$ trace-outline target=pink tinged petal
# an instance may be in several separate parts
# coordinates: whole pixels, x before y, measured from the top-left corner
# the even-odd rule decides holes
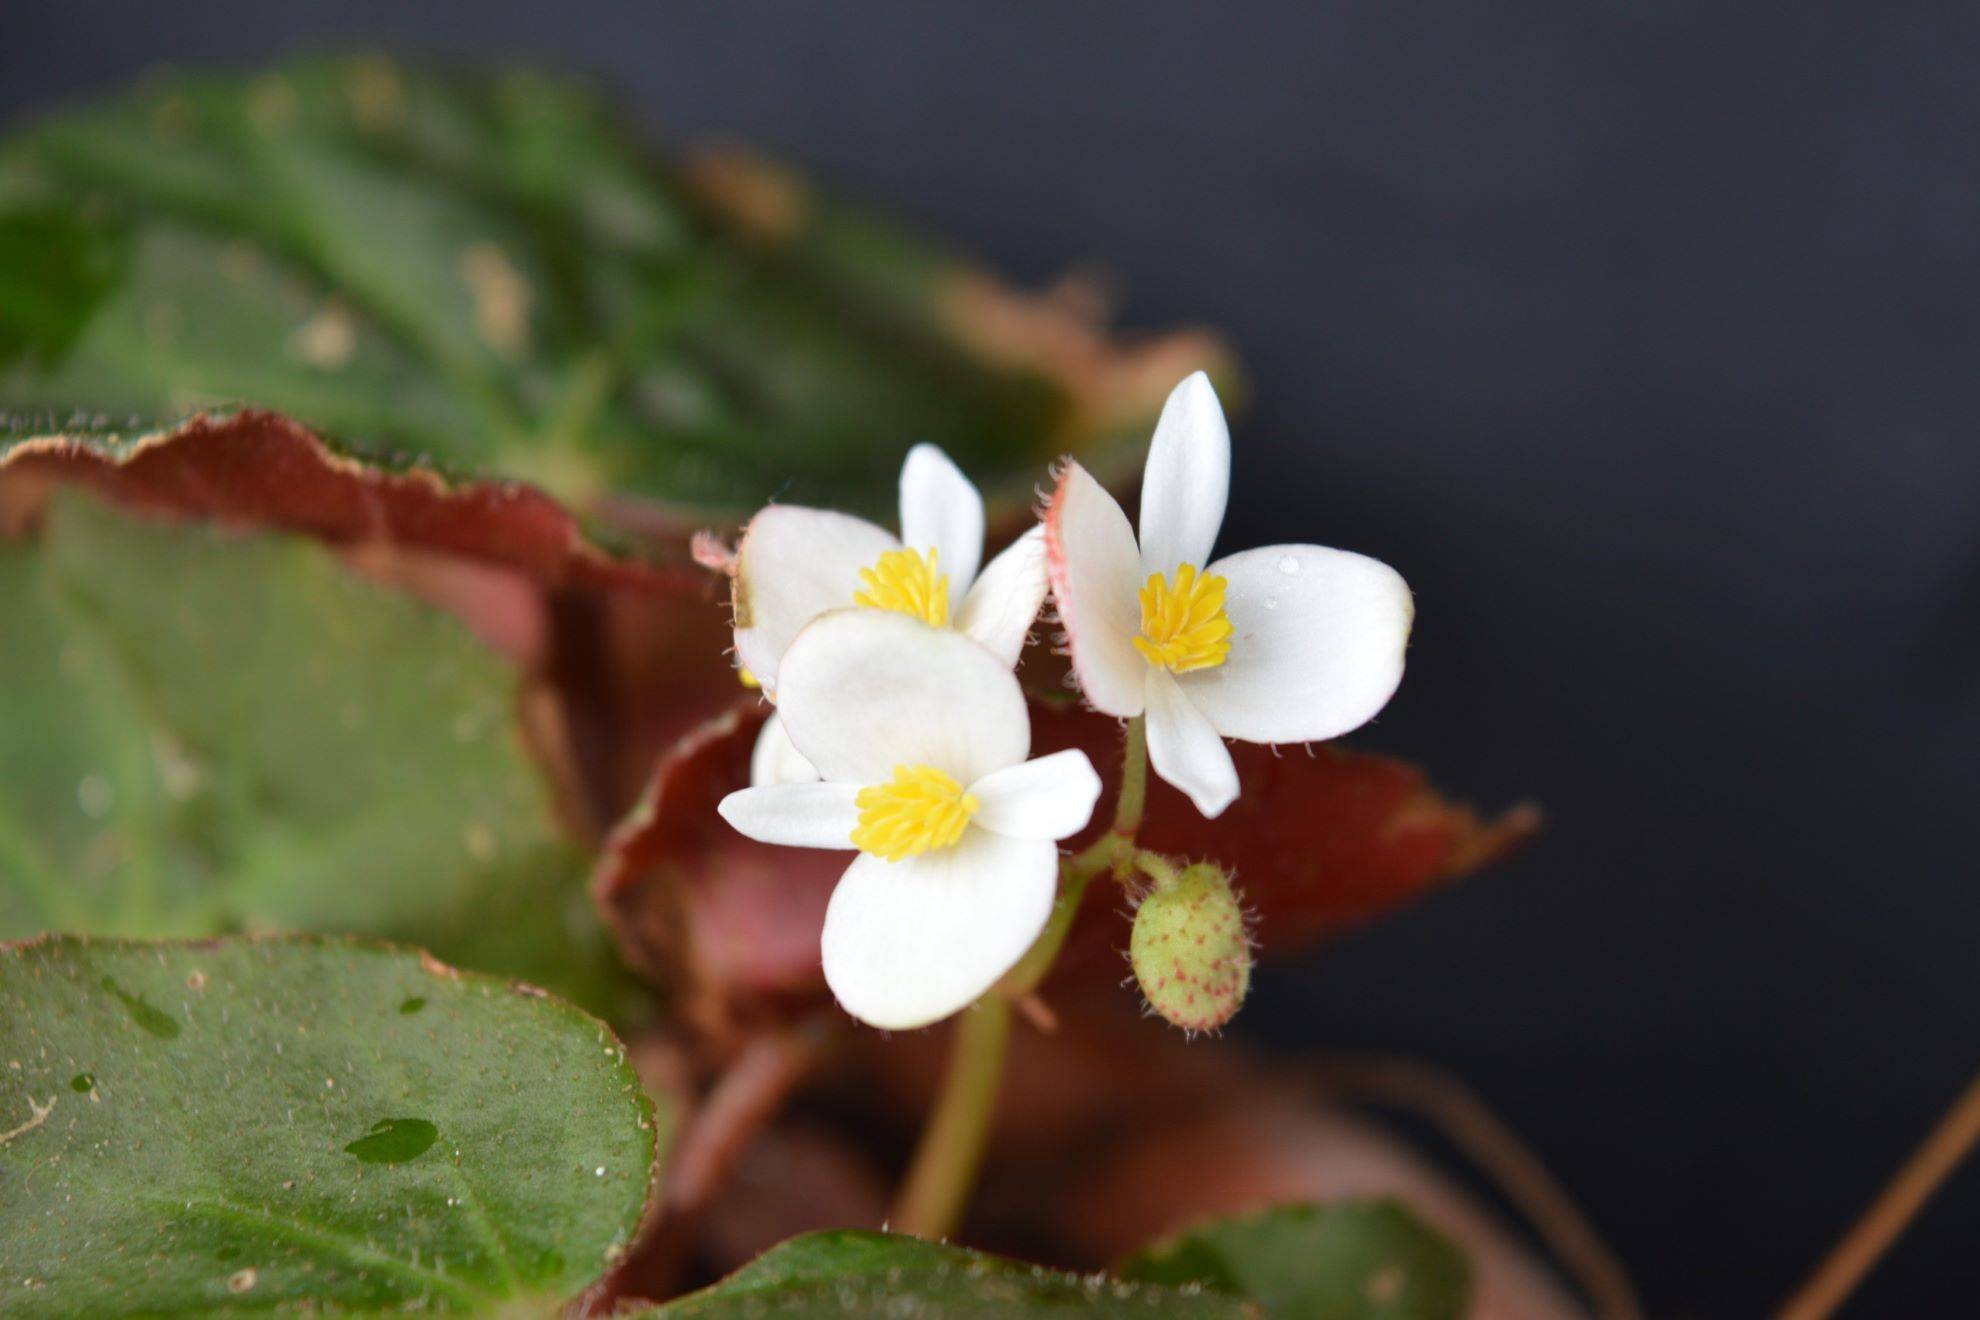
[[[969,790],[979,804],[971,825],[997,833],[1021,838],[1059,840],[1077,833],[1088,824],[1103,785],[1085,753],[1075,749],[1062,751],[995,772],[972,785]]]
[[[1170,574],[1181,562],[1203,567],[1212,550],[1225,515],[1230,473],[1230,438],[1223,411],[1207,375],[1200,371],[1184,379],[1169,396],[1151,442],[1142,486],[1139,529],[1142,563],[1147,573]]]
[[[778,710],[797,749],[827,780],[863,785],[886,783],[898,766],[932,766],[966,785],[1024,759],[1029,752],[1030,721],[1020,686],[1011,670],[985,647],[956,631],[934,628],[900,613],[857,609],[823,614],[794,641],[784,660]]]
[[[1045,544],[1043,526],[1035,526],[990,562],[962,602],[953,619],[956,628],[988,648],[1009,666],[1015,666],[1029,632],[1042,605],[1047,587]]]
[[[733,589],[737,656],[769,693],[777,690],[781,657],[799,632],[822,612],[851,606],[861,586],[858,572],[901,544],[882,528],[849,515],[794,506],[772,506],[758,513],[747,528],[738,550]]]
[[[1047,569],[1060,620],[1069,640],[1073,669],[1086,699],[1097,711],[1126,718],[1142,713],[1149,667],[1131,643],[1140,628],[1139,591],[1145,578],[1138,549],[1124,513],[1111,495],[1076,462],[1068,460],[1046,517]]]
[[[753,747],[750,764],[750,783],[754,786],[813,782],[819,779],[818,771],[796,750],[780,717],[773,711],[762,727]]]
[[[1224,606],[1235,629],[1225,664],[1179,676],[1184,691],[1222,735],[1262,744],[1329,740],[1361,726],[1382,709],[1400,684],[1415,605],[1402,577],[1381,561],[1350,552],[1306,545],[1278,545],[1241,552],[1208,566],[1228,582]]]
[[[716,808],[723,819],[743,835],[762,842],[786,846],[835,849],[851,849],[850,834],[859,822],[855,800],[859,786],[849,784],[810,783],[773,785],[739,790],[724,797]]]
[[[1159,776],[1185,793],[1206,818],[1215,818],[1237,797],[1239,790],[1237,771],[1228,749],[1214,727],[1167,671],[1155,671],[1148,688],[1147,745],[1151,765]]]
[[[971,827],[956,845],[891,863],[864,853],[854,860],[831,897],[820,942],[825,978],[840,1003],[852,1016],[880,1028],[907,1029],[938,1021],[968,1006],[986,992],[1024,955],[1045,925],[1056,895],[1058,852],[1051,840],[1014,838]]]
[[[948,576],[951,600],[961,599],[972,587],[981,561],[985,532],[985,507],[979,492],[940,448],[927,443],[916,445],[906,457],[900,479],[901,543],[916,550],[936,550],[938,571]]]

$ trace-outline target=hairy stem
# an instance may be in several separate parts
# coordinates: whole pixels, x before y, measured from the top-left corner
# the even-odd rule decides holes
[[[1818,1320],[1836,1311],[1980,1138],[1980,1078],[1972,1079],[1953,1105],[1798,1292],[1782,1307],[1779,1320]]]
[[[1146,793],[1146,741],[1143,721],[1136,717],[1125,729],[1122,783],[1111,828],[1084,851],[1062,862],[1060,889],[1051,916],[1032,947],[995,988],[959,1018],[942,1090],[926,1123],[909,1166],[891,1221],[895,1230],[926,1238],[949,1237],[960,1221],[980,1168],[1007,1050],[1013,1001],[1034,993],[1061,952],[1089,883],[1104,870],[1124,871],[1136,853],[1132,840],[1141,823]]]
[[[1011,1001],[993,993],[986,995],[958,1021],[942,1093],[924,1129],[891,1218],[892,1229],[930,1240],[950,1237],[959,1224],[981,1164],[1003,1072],[1011,1022]]]

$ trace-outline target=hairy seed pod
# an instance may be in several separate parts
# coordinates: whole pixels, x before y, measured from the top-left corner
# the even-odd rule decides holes
[[[1226,874],[1215,864],[1199,863],[1183,869],[1172,881],[1159,881],[1138,907],[1130,936],[1130,960],[1140,989],[1150,1007],[1170,1023],[1189,1032],[1217,1030],[1234,1017],[1248,990],[1252,956],[1243,910]]]

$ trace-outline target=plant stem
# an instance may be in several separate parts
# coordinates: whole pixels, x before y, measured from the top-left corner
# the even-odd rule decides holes
[[[1111,828],[1085,850],[1062,863],[1059,893],[1047,924],[1032,946],[1002,981],[959,1018],[941,1094],[924,1127],[890,1221],[895,1230],[926,1238],[947,1238],[958,1225],[980,1168],[1008,1046],[1012,1002],[1034,992],[1059,956],[1090,881],[1104,870],[1122,871],[1135,855],[1133,843],[1145,806],[1147,762],[1144,722],[1138,717],[1128,724],[1124,736],[1122,783]]]
[[[1941,1184],[1980,1140],[1980,1076],[1976,1076],[1924,1140],[1803,1286],[1782,1308],[1779,1320],[1814,1320],[1831,1315],[1869,1272]]]
[[[1012,1013],[1010,1000],[992,992],[959,1018],[941,1096],[925,1127],[891,1219],[893,1230],[932,1240],[950,1237],[957,1227],[980,1168],[1003,1071]]]

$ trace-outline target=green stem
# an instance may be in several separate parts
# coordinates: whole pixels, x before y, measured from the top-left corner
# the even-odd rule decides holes
[[[926,1124],[890,1221],[893,1230],[933,1240],[950,1237],[957,1227],[980,1168],[1003,1071],[1012,1011],[1010,1000],[992,992],[959,1018],[941,1097]]]
[[[890,1222],[895,1230],[926,1238],[947,1238],[958,1225],[981,1165],[1008,1044],[1012,1002],[1035,991],[1062,950],[1088,885],[1103,870],[1123,871],[1137,854],[1132,841],[1142,819],[1146,790],[1146,744],[1143,720],[1132,720],[1125,731],[1122,784],[1111,829],[1082,852],[1062,863],[1059,894],[1047,923],[1029,951],[998,984],[959,1019],[940,1096],[923,1129]]]

